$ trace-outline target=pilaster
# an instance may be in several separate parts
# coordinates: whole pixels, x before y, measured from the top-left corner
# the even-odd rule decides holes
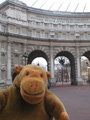
[[[8,45],[7,48],[7,79],[6,84],[9,85],[12,83],[11,80],[11,42],[8,42],[7,45]]]
[[[80,59],[80,53],[78,45],[76,48],[76,74],[77,72],[76,76],[77,82],[78,85],[82,85],[81,70]]]
[[[23,56],[27,51],[27,46],[25,42],[23,45]],[[23,65],[26,65],[26,62],[24,56],[23,59]]]
[[[51,76],[51,85],[54,86],[56,85],[54,74],[54,64],[53,51],[53,46],[51,46],[50,49],[50,64]]]

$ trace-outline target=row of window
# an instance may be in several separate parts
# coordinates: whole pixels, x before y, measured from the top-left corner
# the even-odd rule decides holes
[[[1,48],[2,50],[6,50],[7,44],[6,42],[1,42]],[[19,52],[20,46],[19,44],[14,44],[13,48],[15,52],[16,51],[18,50]]]
[[[8,57],[4,54],[1,54],[1,65],[5,65],[7,62],[6,61],[6,57]],[[14,58],[14,64],[16,65],[20,64],[20,56],[19,55],[15,55]]]
[[[66,38],[71,39],[76,39],[74,38],[79,39],[89,39],[90,41],[90,34],[84,33],[86,34],[81,34],[77,33],[73,34],[67,33],[66,34],[62,33],[58,34],[60,33],[57,33],[53,34],[55,33],[51,34],[52,33],[48,34],[50,33],[45,33],[45,38],[49,38],[60,39],[58,38],[63,39],[68,39]],[[36,33],[36,38],[40,38],[41,37],[41,33],[39,32]],[[32,37],[32,31],[29,31],[28,33],[29,34],[27,35]]]
[[[55,23],[57,24],[51,23],[46,23],[34,21],[29,21],[29,25],[33,26],[31,25],[38,26],[47,27],[51,27],[55,28],[53,27],[58,28],[56,27],[61,28],[90,28],[90,25],[88,24],[89,25],[85,24],[72,24],[74,23],[70,24],[63,24]]]
[[[46,38],[46,39],[50,38],[59,39],[60,38],[61,39],[65,39],[67,37],[71,38],[69,39],[76,38],[77,40],[77,37],[74,36],[77,36],[76,34],[78,34],[78,37],[79,38],[81,38],[82,40],[82,38],[86,39],[90,39],[90,34],[86,33],[82,33],[82,34],[79,33],[71,34],[70,32],[66,33],[58,33],[60,32],[57,33],[53,32],[53,34],[50,32],[39,31],[33,30],[28,30],[28,32],[26,32],[26,29],[23,30],[23,34],[22,33],[21,29],[22,30],[23,29],[16,27],[16,31],[15,29],[11,29],[13,30],[9,32],[11,32],[15,34],[16,34],[20,35],[21,33],[23,35],[24,33],[24,35],[28,34],[26,35],[30,37],[42,38]],[[4,32],[6,32],[6,26],[2,26],[2,27],[1,31]]]
[[[69,25],[66,25],[62,24],[64,25],[58,24],[45,23],[35,22],[37,23],[33,22],[29,22],[31,23],[28,25],[33,25],[47,27],[60,28],[90,28],[90,25],[76,25],[78,24],[74,25],[73,24],[71,25],[67,24]]]

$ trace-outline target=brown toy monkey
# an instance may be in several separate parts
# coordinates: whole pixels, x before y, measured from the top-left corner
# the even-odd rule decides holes
[[[24,66],[17,66],[15,69],[15,70],[18,74],[15,78],[13,84],[9,87],[6,89],[0,91],[0,120],[52,120],[53,118],[53,117],[57,120],[69,120],[68,114],[67,114],[63,104],[56,96],[47,89],[47,79],[49,79],[51,75],[50,74],[50,73],[45,71],[45,70],[38,66],[32,65],[28,65]]]

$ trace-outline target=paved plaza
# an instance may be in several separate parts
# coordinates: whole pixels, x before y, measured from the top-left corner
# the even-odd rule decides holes
[[[70,118],[70,120],[90,120],[90,87],[89,85],[87,86],[62,86],[54,87],[50,88],[50,92],[51,91],[59,97],[62,102],[63,102],[68,113]]]

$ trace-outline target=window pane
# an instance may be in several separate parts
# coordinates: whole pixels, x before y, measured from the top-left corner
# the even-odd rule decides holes
[[[45,38],[48,38],[48,33],[45,33]]]
[[[6,32],[6,27],[2,25],[2,32]]]
[[[37,33],[36,37],[39,38],[40,38],[40,32],[37,32]]]
[[[6,45],[6,43],[4,42],[1,43],[1,48],[5,49]]]
[[[5,58],[6,60],[5,55],[1,55],[1,64],[5,64],[6,61]]]
[[[18,28],[16,28],[16,34],[20,34],[20,29]]]
[[[6,71],[5,70],[1,70],[1,79],[6,79]]]
[[[15,43],[14,50],[18,50],[17,51],[19,50],[19,46],[20,45],[16,44]]]
[[[30,31],[28,31],[28,36],[32,36],[32,32]]]
[[[19,63],[19,56],[15,56],[14,61],[15,59],[15,65],[18,65]]]

